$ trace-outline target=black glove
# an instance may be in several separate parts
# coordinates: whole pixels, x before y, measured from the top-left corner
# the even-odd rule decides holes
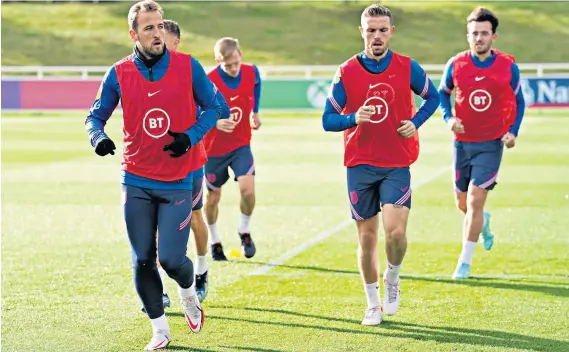
[[[189,136],[185,133],[181,133],[173,132],[169,130],[168,134],[174,138],[173,142],[169,144],[164,146],[164,151],[173,151],[169,155],[172,157],[179,157],[186,153],[191,147],[190,140]]]
[[[104,138],[97,143],[95,147],[95,152],[100,156],[104,156],[108,154],[115,155],[114,151],[116,148],[114,142],[110,139],[108,138]]]

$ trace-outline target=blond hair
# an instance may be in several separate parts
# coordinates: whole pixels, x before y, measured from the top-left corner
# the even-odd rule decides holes
[[[225,37],[218,40],[214,46],[214,55],[215,59],[221,59],[221,60],[229,58],[236,50],[240,50],[240,47],[238,39],[230,37]]]
[[[129,28],[137,32],[138,26],[137,20],[138,18],[138,14],[144,12],[159,12],[164,17],[164,12],[161,6],[156,2],[152,0],[145,0],[137,3],[132,6],[129,11],[128,16],[128,20]]]

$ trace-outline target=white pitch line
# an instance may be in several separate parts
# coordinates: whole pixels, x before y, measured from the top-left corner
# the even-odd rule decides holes
[[[296,256],[304,252],[319,243],[324,241],[336,233],[353,224],[354,220],[351,218],[335,226],[322,232],[316,236],[292,249],[282,255],[250,273],[251,276],[266,275],[275,267],[281,265]],[[417,189],[431,182],[449,171],[453,167],[452,166],[446,166],[440,169],[429,177],[422,180],[413,185],[411,185],[412,189]]]

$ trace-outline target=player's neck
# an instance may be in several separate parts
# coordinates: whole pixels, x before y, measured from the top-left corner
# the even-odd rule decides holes
[[[364,52],[367,58],[378,61],[378,62],[382,60],[385,56],[386,57],[389,51],[389,49],[385,50],[384,53],[379,56],[376,56],[371,53],[366,49]]]
[[[479,61],[483,62],[485,60],[491,56],[492,55],[492,51],[491,49],[486,52],[481,54],[476,53],[476,52],[471,50],[471,55],[477,57]]]
[[[135,45],[135,54],[145,65],[145,66],[149,68],[154,66],[165,54],[166,52],[166,48],[164,48],[164,51],[159,55],[153,56],[149,56],[142,50],[137,46],[139,45]]]
[[[240,72],[239,70],[236,76],[233,76],[226,72],[220,67],[219,70],[225,78],[230,79],[228,80],[237,79],[235,78],[239,77]]]

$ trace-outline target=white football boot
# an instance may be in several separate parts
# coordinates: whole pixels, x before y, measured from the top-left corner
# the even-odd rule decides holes
[[[169,344],[171,341],[171,336],[169,331],[165,330],[157,330],[154,334],[149,344],[145,347],[145,351],[152,351],[165,349]]]
[[[183,308],[186,321],[191,331],[195,333],[200,332],[203,326],[205,321],[205,317],[204,312],[198,297],[197,292],[194,291],[193,296],[188,298],[183,298],[180,294],[181,301]]]
[[[388,315],[394,315],[397,311],[400,304],[400,297],[401,299],[400,290],[400,285],[399,280],[396,284],[391,284],[384,278],[384,301],[385,313]],[[384,272],[384,277],[386,275]]]
[[[379,325],[383,320],[383,308],[380,306],[376,306],[378,307],[368,308],[366,311],[365,316],[361,323],[363,325],[369,325],[367,326],[375,325]]]

